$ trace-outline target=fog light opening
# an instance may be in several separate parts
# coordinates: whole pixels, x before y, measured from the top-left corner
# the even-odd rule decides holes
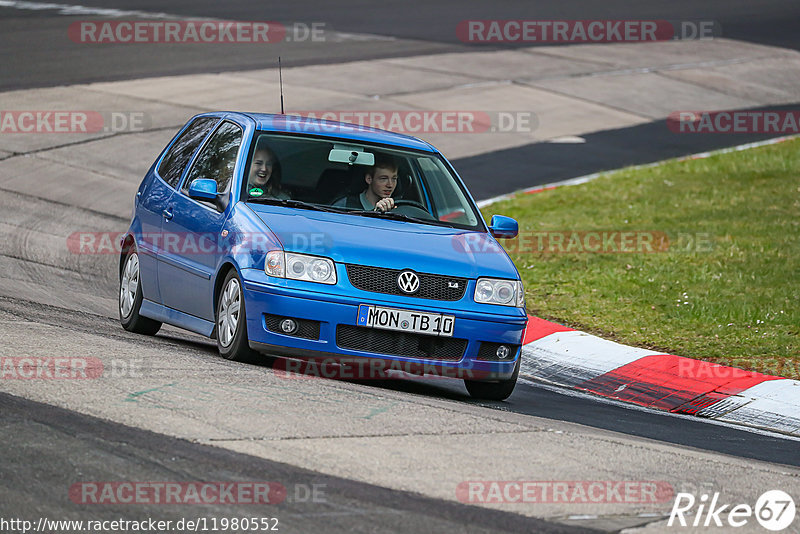
[[[293,319],[287,318],[280,321],[280,328],[283,333],[288,334],[292,334],[296,332],[298,327],[297,323]]]
[[[510,357],[510,349],[505,345],[501,345],[497,348],[496,352],[496,356],[501,360],[504,360]]]

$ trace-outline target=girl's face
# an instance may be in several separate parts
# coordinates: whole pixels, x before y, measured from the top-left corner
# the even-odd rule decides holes
[[[249,178],[250,184],[257,186],[263,186],[267,184],[271,176],[273,168],[274,162],[269,151],[261,149],[255,152],[252,164]]]

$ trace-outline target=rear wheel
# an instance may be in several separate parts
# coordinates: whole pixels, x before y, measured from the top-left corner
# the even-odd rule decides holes
[[[521,359],[521,354],[517,360],[516,366],[512,375],[509,379],[493,382],[484,382],[472,380],[464,380],[466,388],[469,393],[472,397],[480,399],[501,401],[507,399],[512,393],[515,387],[520,369]]]
[[[140,272],[139,259],[135,246],[131,246],[127,253],[124,266],[120,275],[119,302],[119,313],[121,325],[128,331],[146,335],[153,335],[161,329],[162,323],[138,314],[143,300],[143,295],[140,280]]]
[[[221,356],[232,361],[252,361],[257,357],[257,353],[249,348],[244,300],[240,281],[235,270],[232,269],[227,275],[223,283],[216,309],[216,334],[218,349]]]

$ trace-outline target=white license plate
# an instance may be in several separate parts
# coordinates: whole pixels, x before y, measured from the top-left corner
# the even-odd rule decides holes
[[[360,305],[357,322],[358,326],[433,335],[447,337],[453,337],[455,316],[396,309],[365,305]]]

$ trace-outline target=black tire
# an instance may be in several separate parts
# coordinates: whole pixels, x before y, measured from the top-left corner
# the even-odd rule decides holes
[[[146,335],[155,335],[162,326],[161,322],[142,316],[139,313],[143,299],[138,256],[135,246],[131,245],[126,254],[120,274],[120,282],[118,300],[118,306],[120,322],[124,329],[131,332]],[[135,290],[131,291],[130,286],[135,283]]]
[[[244,300],[241,283],[235,270],[231,269],[226,276],[217,299],[217,304],[215,314],[215,329],[218,349],[221,356],[231,361],[244,362],[254,362],[258,357],[258,353],[249,348]],[[228,310],[235,299],[238,304],[235,313]],[[230,328],[230,320],[235,319],[235,326]],[[233,283],[235,289],[230,288]],[[228,323],[222,324],[227,319]]]
[[[507,399],[512,393],[516,385],[521,363],[521,353],[517,360],[513,374],[509,379],[492,382],[485,382],[465,379],[464,382],[467,390],[471,396],[478,399],[500,401]]]

